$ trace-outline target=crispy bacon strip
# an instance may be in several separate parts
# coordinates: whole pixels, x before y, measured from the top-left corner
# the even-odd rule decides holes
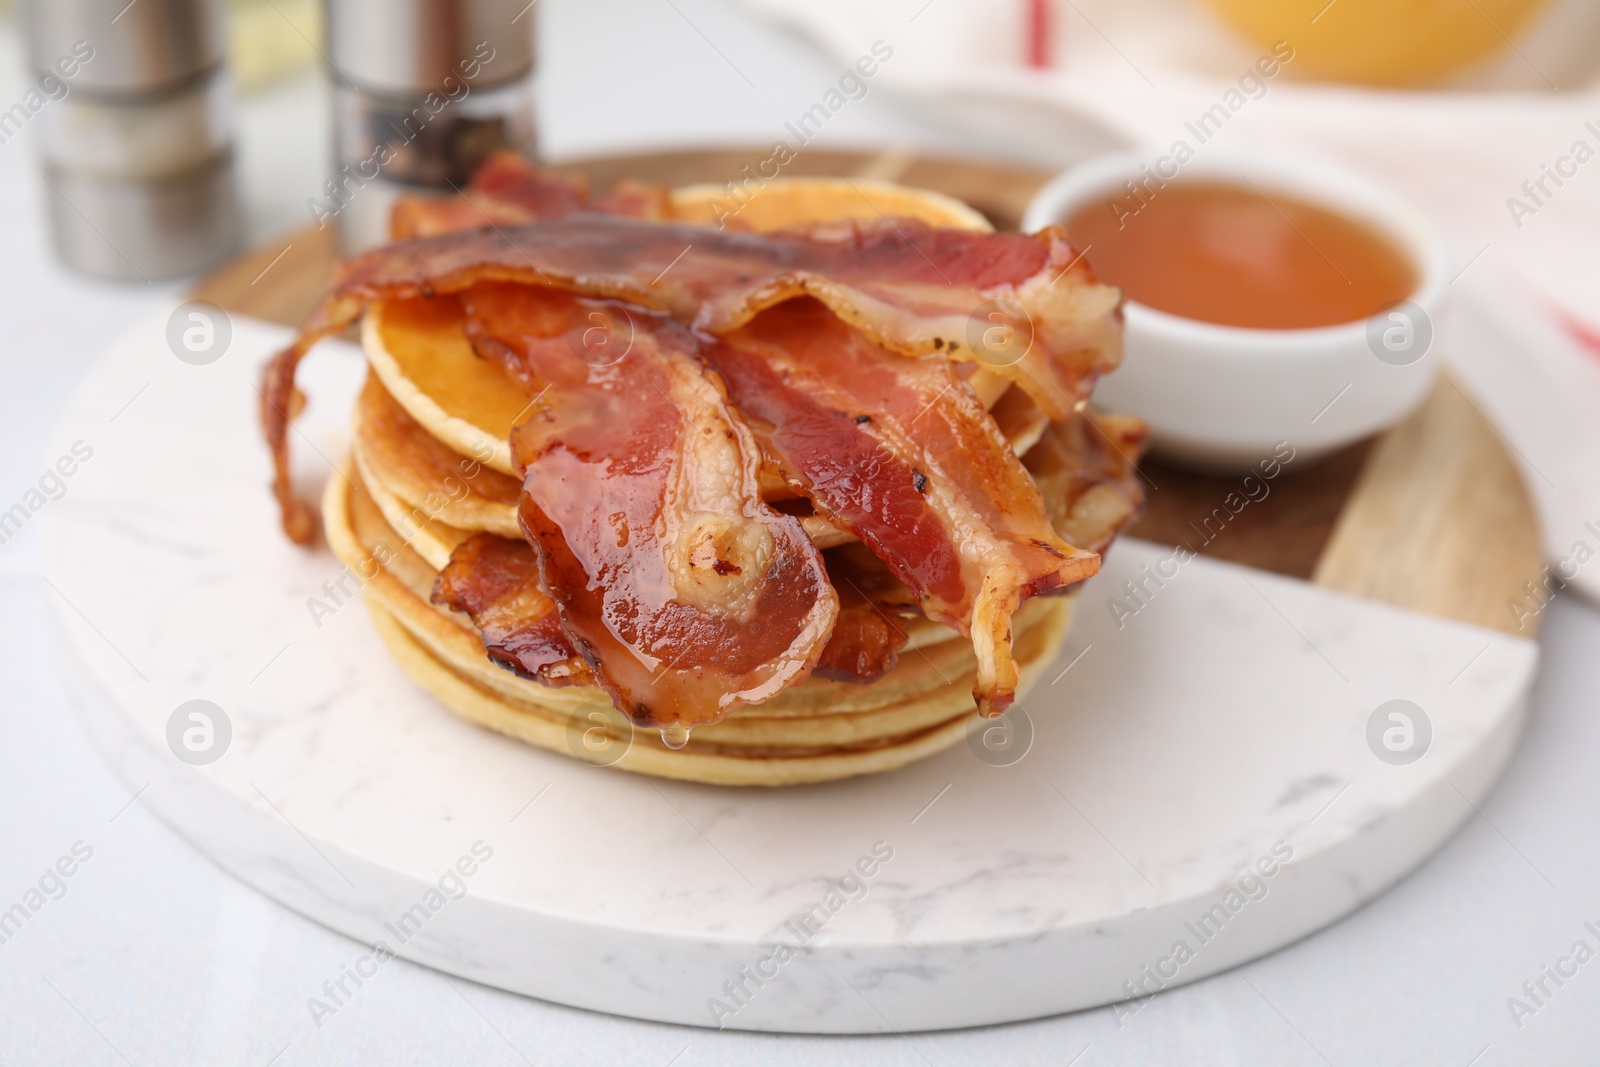
[[[582,182],[535,167],[515,151],[501,150],[487,157],[460,195],[432,195],[404,194],[397,199],[391,212],[390,231],[394,239],[432,236],[491,227],[513,227],[590,208],[588,190]]]
[[[787,478],[835,525],[856,535],[917,595],[923,614],[971,636],[979,664],[975,695],[983,712],[996,715],[1012,702],[1019,678],[1011,650],[1011,617],[1026,598],[1083,580],[1098,570],[1099,555],[1071,546],[1055,532],[1039,491],[976,396],[943,357],[907,359],[887,351],[814,300],[793,300],[767,310],[740,329],[703,347],[703,358],[723,376],[734,404],[782,467]]]
[[[868,684],[879,679],[897,664],[899,651],[909,639],[906,631],[893,616],[845,585],[837,590],[840,602],[839,614],[828,642],[811,673],[816,677],[853,684]]]
[[[609,214],[641,219],[661,220],[671,218],[670,190],[666,186],[629,179],[623,179],[615,184],[607,193],[594,202],[593,210]]]
[[[850,544],[825,551],[824,556],[830,579],[840,597],[840,611],[828,644],[812,672],[813,676],[853,684],[868,684],[877,680],[896,665],[899,652],[910,638],[900,619],[917,613],[915,596],[883,564],[860,544]]]
[[[1057,227],[1033,235],[984,234],[938,229],[905,220],[872,226],[845,224],[785,234],[751,234],[593,214],[576,214],[541,221],[517,229],[480,230],[398,243],[348,261],[297,341],[269,366],[263,392],[263,416],[276,461],[276,488],[291,538],[309,539],[312,522],[290,492],[285,451],[287,420],[296,400],[293,369],[312,343],[351,325],[373,301],[462,291],[481,281],[525,282],[662,310],[697,328],[720,334],[739,328],[763,309],[797,296],[813,295],[878,343],[907,356],[941,353],[954,359],[987,362],[1019,383],[1051,418],[1064,418],[1120,358],[1119,293],[1098,284]]]
[[[499,227],[509,228],[580,211],[591,210],[637,218],[656,219],[669,217],[669,195],[666,187],[627,179],[616,184],[607,194],[592,202],[584,182],[535,167],[515,151],[503,150],[490,156],[478,169],[461,195],[401,195],[392,210],[390,230],[392,239],[435,236],[469,230]]]
[[[1048,427],[1038,443],[1023,458],[1023,462],[1048,503],[1053,525],[1062,537],[1102,554],[1143,508],[1145,491],[1136,465],[1148,438],[1148,427],[1137,417],[1096,412],[1087,409],[1066,420]]]
[[[759,496],[759,447],[695,357],[696,339],[687,329],[665,317],[525,286],[483,284],[464,293],[468,335],[480,355],[500,361],[534,397],[529,416],[511,431],[513,459],[524,478],[519,514],[526,535],[536,550],[541,585],[558,604],[563,631],[618,707],[642,726],[687,726],[719,720],[739,705],[764,700],[809,674],[828,640],[839,606],[821,558],[796,519],[768,509]],[[619,346],[594,361],[584,359],[584,333],[611,315]]]
[[[457,547],[436,580],[431,601],[469,614],[493,662],[523,677],[551,686],[591,683],[594,679],[588,665],[577,656],[562,630],[556,605],[540,588],[535,552],[527,543],[489,534],[476,534]]]
[[[436,580],[431,602],[468,614],[479,631],[490,660],[515,674],[551,687],[593,683],[593,675],[562,632],[556,604],[541,591],[537,556],[528,542],[479,533],[458,546]],[[841,600],[837,621],[811,675],[854,684],[873,683],[894,666],[908,638],[899,618],[914,607],[915,598],[869,554],[848,547],[823,554],[830,578]]]
[[[542,220],[516,229],[459,233],[374,250],[350,263],[329,301],[328,318],[348,322],[372,299],[461,290],[479,280],[520,281],[564,288],[587,296],[619,299],[670,313],[687,324],[721,335],[743,324],[767,307],[802,294],[818,297],[844,319],[890,349],[914,356],[940,351],[956,359],[984,363],[1018,381],[1054,419],[1064,416],[1120,358],[1119,293],[1098,284],[1058,227],[1031,235],[938,229],[912,220],[832,224],[787,233],[753,234],[603,215],[577,214]],[[1025,313],[1006,327],[993,318],[1001,301]],[[1004,346],[1000,338],[1031,337],[1031,343]]]

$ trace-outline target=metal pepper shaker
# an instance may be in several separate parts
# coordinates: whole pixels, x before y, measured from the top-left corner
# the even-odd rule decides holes
[[[319,226],[337,220],[344,250],[351,253],[386,241],[392,203],[403,191],[447,192],[462,187],[486,156],[501,147],[532,153],[535,143],[532,85],[535,49],[534,6],[529,0],[327,0],[329,73],[334,83],[335,172],[308,207]]]
[[[188,274],[224,256],[239,244],[241,227],[234,171],[230,90],[225,69],[225,22],[219,0],[28,0],[22,7],[28,60],[49,98],[37,114],[51,230],[58,255],[72,268],[108,279],[153,281]]]

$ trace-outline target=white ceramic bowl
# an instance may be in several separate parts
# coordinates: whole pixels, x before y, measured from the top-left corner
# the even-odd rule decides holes
[[[1262,153],[1225,152],[1202,147],[1173,180],[1251,181],[1268,196],[1282,192],[1367,223],[1385,235],[1410,259],[1420,281],[1408,301],[1371,319],[1310,329],[1255,329],[1212,324],[1172,315],[1129,300],[1126,304],[1126,356],[1122,367],[1098,384],[1096,406],[1140,415],[1151,424],[1153,449],[1175,459],[1214,470],[1243,469],[1287,442],[1303,460],[1331,451],[1396,423],[1423,401],[1436,374],[1440,358],[1434,349],[1442,301],[1448,285],[1448,250],[1424,218],[1397,195],[1362,178],[1322,163]],[[1022,222],[1028,232],[1063,220],[1082,205],[1124,191],[1123,181],[1140,178],[1141,165],[1153,165],[1166,153],[1154,149],[1100,157],[1058,175],[1033,197]]]

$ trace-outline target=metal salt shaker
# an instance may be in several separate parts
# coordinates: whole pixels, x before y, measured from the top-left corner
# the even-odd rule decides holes
[[[402,191],[448,193],[465,185],[480,162],[495,149],[510,148],[531,154],[535,144],[532,84],[535,48],[534,7],[528,0],[327,0],[329,73],[334,83],[335,173],[307,207],[320,226],[337,220],[346,253],[386,242],[392,203]]]
[[[23,18],[28,60],[45,99],[31,120],[38,123],[50,226],[58,255],[72,268],[100,278],[152,281],[185,275],[219,259],[238,246],[241,229],[234,169],[230,90],[225,71],[225,21],[218,0],[25,0]]]

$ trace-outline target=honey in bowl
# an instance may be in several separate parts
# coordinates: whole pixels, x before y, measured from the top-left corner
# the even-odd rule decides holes
[[[1170,314],[1222,325],[1263,329],[1317,328],[1362,320],[1413,295],[1418,283],[1418,270],[1387,236],[1363,222],[1288,194],[1233,183],[1193,180],[1146,187],[1138,199],[1127,192],[1083,205],[1066,219],[1068,235],[1103,281],[1121,287],[1129,300]]]

